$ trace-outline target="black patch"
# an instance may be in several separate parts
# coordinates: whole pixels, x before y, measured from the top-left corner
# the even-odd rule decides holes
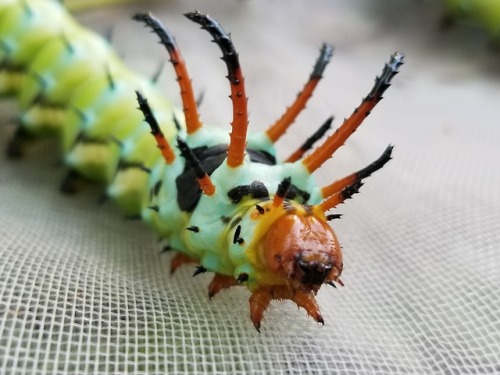
[[[243,242],[244,244],[244,239],[240,237],[241,231],[241,225],[237,225],[239,226],[236,228],[233,240],[233,244],[235,244],[237,243],[241,245]]]
[[[257,204],[256,207],[256,208],[259,213],[259,214],[263,215],[265,213],[265,209],[261,206]]]
[[[255,199],[269,199],[269,193],[267,189],[264,184],[260,181],[254,181],[249,185],[241,185],[236,187],[232,189],[228,192],[228,196],[234,204],[238,204],[244,197],[248,196]]]
[[[288,178],[283,179],[279,185],[278,184],[278,188],[276,192],[276,196],[283,198],[284,198],[286,194],[287,194],[291,184],[291,179],[290,177],[286,177]]]
[[[192,227],[187,227],[186,229],[195,233],[199,233],[200,230],[198,226],[190,226]]]
[[[306,203],[309,199],[310,198],[310,194],[306,191],[299,189],[296,185],[292,184],[291,184],[286,194],[285,198],[290,200],[294,200],[302,204]]]
[[[176,185],[178,194],[177,199],[179,207],[182,211],[192,212],[195,208],[201,196],[202,192],[197,181],[195,170],[187,162],[184,171],[176,178]],[[192,153],[196,156],[205,172],[210,176],[222,163],[227,156],[227,150],[228,146],[225,143],[211,147],[204,146],[191,149]],[[247,154],[249,155],[252,162],[268,165],[276,165],[275,157],[265,151],[247,150]]]

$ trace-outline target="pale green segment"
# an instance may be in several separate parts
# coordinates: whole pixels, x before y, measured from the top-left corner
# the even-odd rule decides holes
[[[56,131],[58,127],[62,126],[68,104],[71,100],[69,93],[89,79],[96,79],[107,80],[108,66],[120,67],[121,63],[106,41],[90,32],[84,31],[79,32],[52,40],[41,49],[30,66],[19,95],[19,107],[24,111],[21,121],[23,127],[32,133],[43,133]],[[64,112],[57,116],[57,111]]]
[[[170,114],[172,111],[170,104],[160,100],[159,94],[152,95],[154,90],[147,82],[134,80],[130,82],[125,80],[117,80],[115,84],[104,89],[101,95],[96,95],[100,100],[85,108],[79,105],[78,101],[72,104],[81,110],[84,116],[73,114],[71,118],[78,123],[68,122],[65,127],[69,131],[64,133],[65,145],[71,149],[66,157],[66,162],[81,174],[91,179],[108,184],[112,181],[121,156],[126,154],[117,146],[118,142],[126,141],[133,134],[137,138],[142,138],[145,142],[138,142],[138,149],[134,150],[145,158],[141,161],[148,167],[153,150],[157,152],[153,137],[149,142],[138,135],[143,134],[137,129],[148,127],[143,121],[143,115],[137,108],[135,89],[148,93],[151,99],[151,104],[160,110]],[[107,153],[106,158],[95,159],[92,153],[97,145],[93,143],[98,143],[103,152]],[[77,147],[70,145],[76,140],[76,136],[83,137],[84,142],[79,142]],[[173,122],[169,121],[168,127],[173,128]],[[78,98],[86,99],[86,94]],[[73,134],[67,135],[70,130]],[[90,93],[94,92],[91,87]],[[85,151],[89,147],[89,152]]]
[[[4,68],[0,70],[0,95],[15,95],[19,91],[21,79],[13,78],[11,72],[25,69],[31,62],[41,48],[48,41],[64,33],[72,32],[81,28],[57,2],[44,0],[25,0],[23,3],[19,1],[3,1],[0,10],[0,62],[4,63]]]
[[[467,20],[478,25],[482,26],[488,30],[496,41],[500,43],[500,1],[496,0],[444,0],[450,16]]]

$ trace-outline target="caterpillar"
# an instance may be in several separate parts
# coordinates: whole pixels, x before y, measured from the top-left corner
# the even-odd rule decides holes
[[[446,9],[446,19],[450,21],[460,20],[464,20],[475,24],[481,26],[489,32],[493,40],[496,44],[500,44],[500,2],[493,0],[445,0],[444,2]]]
[[[161,95],[153,80],[140,77],[126,68],[106,40],[79,25],[58,2],[47,0],[2,0],[0,4],[0,94],[17,99],[20,123],[7,148],[7,155],[20,158],[31,139],[45,135],[58,136],[68,173],[60,185],[63,192],[75,193],[83,180],[106,185],[106,197],[114,201],[128,217],[143,220],[169,244],[165,249],[176,252],[171,261],[171,274],[184,264],[195,265],[194,275],[206,272],[215,273],[207,291],[210,299],[222,290],[237,285],[245,285],[249,290],[250,320],[259,332],[264,313],[272,300],[290,300],[304,309],[317,323],[325,324],[315,297],[322,285],[343,285],[340,277],[343,269],[342,252],[336,235],[329,222],[340,216],[329,212],[359,191],[364,179],[383,167],[391,158],[393,146],[389,145],[375,161],[358,171],[324,186],[317,184],[314,174],[354,132],[381,99],[405,58],[399,51],[392,55],[371,89],[358,106],[336,131],[314,147],[324,137],[333,122],[331,117],[291,155],[281,160],[276,153],[275,144],[295,120],[311,96],[333,54],[333,46],[323,44],[308,80],[293,103],[279,120],[260,133],[249,133],[245,83],[237,52],[229,36],[218,22],[209,16],[198,12],[187,13],[186,17],[209,33],[221,51],[230,87],[232,106],[231,133],[202,123],[190,78],[184,60],[171,32],[151,14],[138,14],[132,17],[154,33],[167,52],[177,77],[183,108],[177,109]]]

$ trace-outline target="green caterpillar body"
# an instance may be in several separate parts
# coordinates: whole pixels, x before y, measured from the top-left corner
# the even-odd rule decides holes
[[[271,131],[246,135],[246,100],[237,56],[230,40],[220,26],[207,16],[195,13],[187,15],[212,34],[221,49],[228,69],[234,105],[232,134],[206,126],[190,130],[192,108],[185,105],[183,111],[176,109],[162,97],[154,82],[137,76],[124,66],[106,40],[78,25],[56,0],[2,0],[0,4],[0,94],[17,98],[21,123],[8,149],[10,156],[19,156],[30,137],[48,134],[59,137],[65,163],[70,171],[62,186],[65,192],[75,191],[75,181],[82,178],[107,185],[106,194],[122,208],[126,215],[144,220],[169,242],[169,247],[177,252],[171,270],[184,263],[198,263],[197,272],[212,271],[216,274],[209,288],[210,297],[230,285],[245,284],[252,293],[250,300],[251,319],[258,330],[264,311],[272,299],[291,299],[306,310],[318,322],[323,322],[314,298],[321,284],[341,283],[342,259],[336,236],[326,221],[332,218],[324,213],[357,192],[363,179],[382,167],[390,158],[391,147],[377,160],[365,168],[327,187],[318,186],[312,173],[345,141],[379,100],[402,62],[402,54],[393,55],[371,92],[341,128],[308,157],[283,162],[277,161],[274,142],[278,137]],[[137,16],[157,33],[171,54],[174,67],[183,66],[174,43],[156,20],[149,15]],[[331,48],[324,45],[310,80],[315,86],[331,55]],[[324,131],[324,127],[304,145],[304,153]],[[181,85],[188,79],[178,72],[178,79]],[[178,148],[168,147],[177,142]]]
[[[444,2],[447,13],[447,17],[456,20],[463,20],[481,26],[488,31],[495,42],[500,43],[500,1],[496,0],[445,0]]]

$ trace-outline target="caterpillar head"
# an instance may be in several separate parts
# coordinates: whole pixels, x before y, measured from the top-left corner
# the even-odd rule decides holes
[[[335,234],[326,221],[323,212],[318,210],[313,206],[291,205],[283,208],[281,207],[273,209],[288,211],[285,215],[280,216],[270,224],[261,239],[258,254],[260,262],[265,268],[287,284],[294,290],[311,291],[315,292],[325,283],[336,281],[342,272],[342,256],[341,249]]]

